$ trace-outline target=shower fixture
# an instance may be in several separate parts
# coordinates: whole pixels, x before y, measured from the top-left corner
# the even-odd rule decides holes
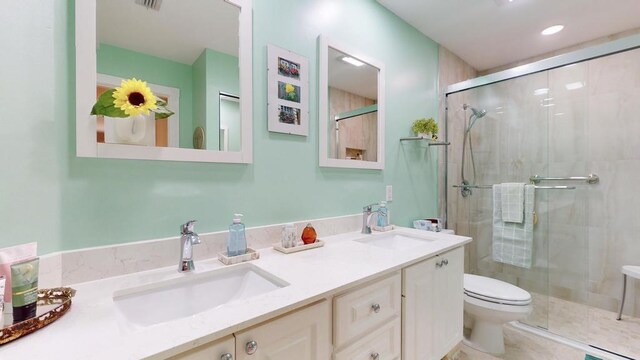
[[[474,126],[477,120],[485,116],[487,113],[486,109],[477,109],[468,104],[463,104],[463,109],[465,110],[470,109],[472,114],[470,116],[464,131],[461,167],[462,184],[461,191],[461,196],[466,197],[472,194],[471,189],[467,185],[475,184],[476,180],[476,173],[472,142],[470,135],[471,128]],[[473,180],[471,184],[465,176],[465,167],[466,149],[467,139],[469,144],[470,155],[473,172]]]

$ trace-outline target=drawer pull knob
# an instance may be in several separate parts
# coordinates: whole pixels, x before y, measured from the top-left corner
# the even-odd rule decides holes
[[[445,266],[448,265],[449,261],[448,263],[448,259],[444,259],[443,262]]]
[[[372,353],[371,354],[371,359],[374,360],[379,360],[379,353],[375,352],[374,352]]]
[[[378,303],[371,305],[371,309],[375,312],[373,313],[379,313],[381,309],[381,308],[380,304],[376,304]]]
[[[436,268],[441,268],[443,265],[443,261],[439,261],[441,262],[436,262],[435,264]]]
[[[247,342],[245,346],[245,350],[248,355],[253,355],[257,350],[258,346],[257,342],[252,340],[252,341]]]
[[[226,353],[221,356],[220,360],[233,360],[233,357],[230,353]]]

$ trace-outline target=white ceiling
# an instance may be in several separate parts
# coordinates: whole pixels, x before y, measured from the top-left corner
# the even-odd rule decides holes
[[[519,61],[587,41],[633,29],[640,28],[640,0],[514,0],[510,2],[506,0],[379,0],[377,1],[429,37],[453,52],[479,71],[485,70]],[[549,36],[543,36],[539,33],[545,28],[556,24],[562,24],[566,27],[559,33]]]
[[[238,57],[239,41],[238,37],[239,23],[239,9],[223,0],[163,0],[159,11],[147,9],[131,0],[97,0],[97,34],[99,42],[191,65],[206,47],[207,48]]]
[[[363,65],[358,67],[350,64],[341,59],[347,55],[333,48],[329,47],[328,56],[328,80],[329,86],[351,93],[370,99],[377,100],[378,96],[377,89],[378,69],[368,64]]]

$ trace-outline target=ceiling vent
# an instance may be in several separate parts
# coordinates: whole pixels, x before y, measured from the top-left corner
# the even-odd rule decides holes
[[[148,9],[159,11],[160,7],[162,3],[162,0],[135,0],[135,3],[145,7]]]

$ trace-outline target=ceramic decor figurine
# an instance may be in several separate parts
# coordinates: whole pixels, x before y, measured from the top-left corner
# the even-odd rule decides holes
[[[309,222],[304,229],[302,233],[302,234],[301,238],[304,244],[310,244],[315,242],[317,237],[317,234],[315,230]]]

